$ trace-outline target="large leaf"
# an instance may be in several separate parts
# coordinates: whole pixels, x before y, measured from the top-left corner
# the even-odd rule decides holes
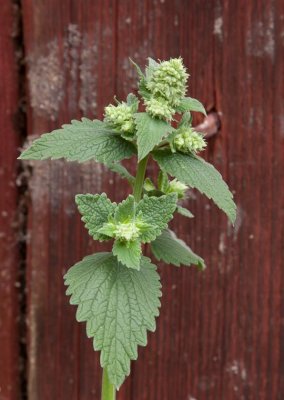
[[[205,115],[207,115],[206,111],[202,103],[196,99],[188,97],[182,99],[177,109],[177,111],[181,112],[192,111],[200,112],[204,114]]]
[[[227,185],[222,178],[221,174],[210,164],[201,158],[190,154],[173,153],[169,150],[160,151],[156,151],[153,155],[154,159],[159,163],[160,167],[170,175],[193,188],[197,189],[215,202],[219,208],[223,210],[228,216],[232,223],[234,223],[236,216],[236,206],[233,200],[233,196]]]
[[[177,266],[183,265],[188,266],[192,264],[197,265],[201,269],[205,268],[204,260],[193,252],[186,244],[185,242],[180,239],[179,240],[173,231],[169,230],[164,230],[162,233],[155,241],[151,242],[151,248],[154,255],[159,262],[161,260],[167,263]]]
[[[137,135],[138,157],[139,160],[143,159],[154,147],[160,143],[162,139],[166,134],[171,132],[173,129],[169,124],[162,120],[153,118],[147,113],[135,113],[135,118],[137,129]]]
[[[167,227],[168,223],[172,218],[173,214],[176,209],[177,195],[174,193],[167,195],[163,195],[159,197],[152,197],[144,196],[142,200],[138,203],[136,213],[141,215],[142,220],[149,225],[148,229],[142,232],[140,238],[143,243],[147,243],[153,240]]]
[[[159,276],[156,270],[156,266],[152,264],[148,258],[143,257],[140,271],[126,268],[118,262],[116,257],[109,253],[99,253],[87,257],[73,266],[65,276],[65,284],[68,285],[67,294],[71,296],[70,303],[78,306],[76,315],[77,321],[87,321],[87,335],[94,338],[94,350],[101,350],[101,367],[106,368],[110,381],[118,388],[130,372],[130,360],[137,359],[137,349],[138,345],[146,346],[147,342],[147,330],[155,331],[155,317],[159,315],[158,309],[160,305],[159,297],[161,297]]]
[[[116,203],[112,203],[107,197],[105,193],[93,195],[91,194],[80,194],[76,195],[75,200],[79,210],[82,216],[82,220],[88,230],[90,235],[96,240],[109,240],[109,237],[97,231],[108,221],[109,214],[110,215],[113,213],[116,207]]]
[[[101,121],[92,121],[84,117],[81,121],[72,120],[71,124],[63,125],[62,129],[54,130],[53,132],[42,135],[39,139],[35,140],[28,149],[23,152],[19,158],[22,159],[43,160],[48,158],[55,159],[65,158],[69,161],[77,161],[82,162],[93,159],[98,162],[109,164],[130,157],[135,151],[133,144],[128,141],[124,140],[121,136],[105,127]]]

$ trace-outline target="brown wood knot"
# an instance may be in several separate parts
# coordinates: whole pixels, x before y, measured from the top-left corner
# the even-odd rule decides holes
[[[195,127],[195,131],[201,132],[205,134],[205,138],[208,139],[214,136],[220,132],[221,123],[220,119],[220,115],[216,112],[210,112],[205,118],[203,122]]]

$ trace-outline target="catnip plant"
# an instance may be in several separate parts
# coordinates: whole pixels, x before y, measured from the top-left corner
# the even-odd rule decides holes
[[[118,101],[105,107],[103,121],[84,118],[80,121],[75,120],[59,129],[43,135],[21,154],[20,159],[24,160],[65,159],[69,161],[85,162],[91,160],[104,164],[129,182],[132,192],[125,200],[117,204],[105,194],[78,194],[74,199],[86,228],[94,240],[112,242],[112,251],[95,253],[86,257],[71,267],[64,277],[71,303],[78,306],[76,316],[77,321],[86,323],[87,336],[93,339],[94,349],[101,351],[100,362],[103,369],[102,400],[114,400],[116,392],[130,373],[130,361],[137,359],[137,345],[145,346],[147,342],[147,330],[155,331],[155,319],[159,314],[161,287],[159,275],[151,259],[142,254],[147,243],[155,259],[178,267],[194,265],[201,269],[205,268],[204,260],[190,249],[168,226],[176,212],[188,218],[193,217],[192,213],[181,205],[188,188],[195,188],[215,202],[218,207],[226,213],[231,222],[235,222],[236,208],[232,194],[218,171],[198,155],[206,146],[205,138],[193,128],[191,111],[207,114],[203,106],[198,100],[186,96],[187,90],[188,74],[181,58],[157,62],[150,58],[144,72],[133,62],[138,74],[138,97],[130,92],[125,101]],[[153,159],[159,168],[157,179],[145,177],[149,158]],[[132,157],[138,162],[136,176],[132,176],[121,162]]]

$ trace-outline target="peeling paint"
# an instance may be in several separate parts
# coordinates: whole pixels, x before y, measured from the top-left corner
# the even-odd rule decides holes
[[[214,27],[213,34],[216,35],[221,41],[223,38],[223,20],[222,16],[220,16],[216,18],[214,22]]]
[[[95,115],[97,106],[97,90],[96,92],[97,80],[98,47],[94,39],[91,40],[87,33],[80,32],[78,26],[74,24],[69,24],[66,29],[66,32],[63,38],[63,44],[61,47],[57,40],[53,40],[44,47],[34,51],[28,59],[28,63],[29,69],[28,78],[31,101],[31,105],[36,115],[43,116],[55,121],[59,113],[61,105],[67,98],[69,111],[77,111],[78,103],[80,108],[84,115]]]
[[[246,44],[246,48],[247,54],[260,58],[268,56],[272,61],[274,58],[275,50],[274,27],[274,16],[271,10],[264,16],[264,21],[253,21],[251,28],[247,31]]]

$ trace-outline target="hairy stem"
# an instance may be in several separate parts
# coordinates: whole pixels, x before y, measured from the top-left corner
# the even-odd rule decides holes
[[[102,395],[101,400],[115,400],[116,398],[116,390],[114,386],[109,380],[108,375],[106,369],[103,369],[102,386]]]
[[[135,180],[134,189],[133,193],[134,195],[135,202],[139,202],[141,198],[143,186],[148,159],[148,156],[147,156],[141,160],[138,164],[137,172]]]

